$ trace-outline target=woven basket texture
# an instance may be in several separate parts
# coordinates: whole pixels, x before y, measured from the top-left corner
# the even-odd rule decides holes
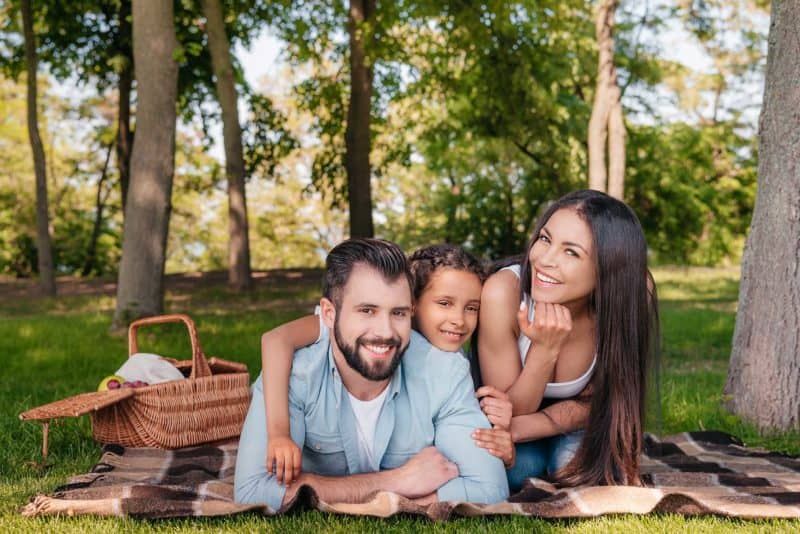
[[[25,420],[37,420],[91,413],[93,437],[101,443],[114,443],[129,447],[152,447],[174,449],[231,438],[239,435],[250,404],[250,379],[246,365],[218,358],[205,359],[193,321],[187,315],[175,314],[142,319],[132,322],[129,329],[129,356],[138,352],[136,336],[139,328],[146,325],[181,322],[187,326],[192,347],[192,362],[168,359],[184,372],[192,369],[187,378],[141,387],[81,394],[27,411],[19,416]]]

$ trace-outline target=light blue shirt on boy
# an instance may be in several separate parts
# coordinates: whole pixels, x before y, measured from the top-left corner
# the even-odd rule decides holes
[[[388,386],[389,390],[378,420],[375,432],[373,471],[399,468],[425,447],[433,445],[447,458],[458,465],[459,476],[439,488],[437,494],[440,501],[498,502],[508,498],[508,483],[502,461],[475,445],[470,434],[477,428],[491,428],[475,397],[467,360],[459,354],[441,351],[416,332],[412,332],[410,343]],[[323,336],[318,342],[295,353],[289,387],[290,430],[292,439],[302,449],[302,471],[329,476],[343,476],[359,473],[359,450],[356,423],[347,394],[335,364],[328,336]],[[261,375],[252,387],[253,397],[240,439],[235,472],[235,501],[242,503],[266,503],[274,512],[281,507],[286,489],[266,469],[267,436]]]

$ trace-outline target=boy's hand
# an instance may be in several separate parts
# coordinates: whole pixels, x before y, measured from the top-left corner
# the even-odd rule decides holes
[[[480,406],[483,411],[494,428],[498,428],[504,430],[510,430],[512,411],[512,404],[507,394],[492,386],[483,386],[476,391],[476,395],[480,400]]]
[[[301,452],[298,446],[287,436],[278,436],[268,438],[267,458],[266,463],[268,472],[275,475],[279,483],[288,485],[299,476],[301,469]]]
[[[515,460],[515,448],[509,431],[497,428],[489,429],[478,428],[473,432],[472,437],[476,444],[502,460],[506,469],[513,467]]]

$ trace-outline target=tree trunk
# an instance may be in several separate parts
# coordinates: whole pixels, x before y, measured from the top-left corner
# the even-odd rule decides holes
[[[596,27],[596,37],[598,45],[598,74],[592,112],[588,128],[589,176],[589,188],[607,192],[617,198],[622,199],[624,184],[625,156],[625,131],[622,107],[620,102],[621,92],[618,85],[617,74],[614,64],[614,43],[613,36],[615,11],[618,5],[618,0],[601,0],[597,10]],[[606,150],[608,150],[608,170],[606,166]]]
[[[237,101],[237,94],[234,82],[234,74],[229,42],[226,36],[221,4],[220,0],[202,0],[202,7],[206,20],[206,29],[218,97],[222,109],[223,133],[226,163],[226,175],[228,183],[229,229],[229,251],[228,279],[230,286],[237,290],[243,290],[250,287],[252,280],[251,275],[245,180],[245,168],[242,143],[242,134],[238,116]]]
[[[616,85],[616,80],[612,90],[614,103],[609,113],[608,140],[609,168],[607,193],[613,197],[623,201],[624,189],[625,159],[626,144],[625,146],[625,130],[622,106],[619,98],[620,90]]]
[[[108,147],[106,156],[97,187],[95,209],[96,207],[95,217],[92,232],[87,250],[86,258],[81,273],[82,276],[89,276],[96,266],[97,245],[102,227],[103,214],[107,199],[108,194],[103,194],[104,185],[108,176],[108,169],[114,145],[112,142]]]
[[[133,48],[138,100],[136,134],[131,157],[131,178],[126,205],[122,254],[117,291],[117,303],[113,325],[118,328],[130,319],[159,314],[163,309],[163,279],[174,167],[177,84],[178,67],[173,55],[177,46],[173,20],[173,4],[171,0],[133,0]]]
[[[800,1],[773,2],[763,106],[760,119],[758,189],[751,226],[744,253],[738,308],[726,392],[730,397],[729,406],[736,413],[765,430],[800,429],[800,247],[800,127],[797,112],[800,107],[800,93],[797,82],[800,78],[800,42],[797,38],[797,29],[800,25]]]
[[[31,4],[31,0],[22,0],[21,5],[25,46],[25,56],[27,72],[27,121],[29,137],[33,156],[36,184],[37,257],[41,291],[46,295],[55,296],[56,290],[48,208],[48,197],[45,154],[38,127],[37,92],[37,57]]]
[[[351,237],[372,237],[374,233],[372,216],[370,155],[370,125],[373,70],[366,57],[364,42],[364,22],[372,20],[375,4],[374,0],[350,0],[347,29],[349,34],[351,87],[345,136],[346,143],[345,166],[347,171]]]
[[[130,163],[133,138],[130,122],[130,106],[133,77],[133,59],[126,45],[130,41],[132,29],[130,20],[131,8],[130,0],[123,0],[120,4],[119,15],[121,49],[126,50],[126,60],[119,74],[118,89],[118,125],[116,145],[117,166],[120,178],[120,188],[123,217],[125,212],[127,196],[130,180]]]

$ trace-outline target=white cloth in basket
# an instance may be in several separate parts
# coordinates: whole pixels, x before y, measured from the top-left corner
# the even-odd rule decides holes
[[[135,353],[129,357],[127,361],[117,370],[115,374],[120,376],[128,382],[140,380],[150,385],[163,382],[182,379],[186,377],[173,365],[157,354],[147,353]]]

